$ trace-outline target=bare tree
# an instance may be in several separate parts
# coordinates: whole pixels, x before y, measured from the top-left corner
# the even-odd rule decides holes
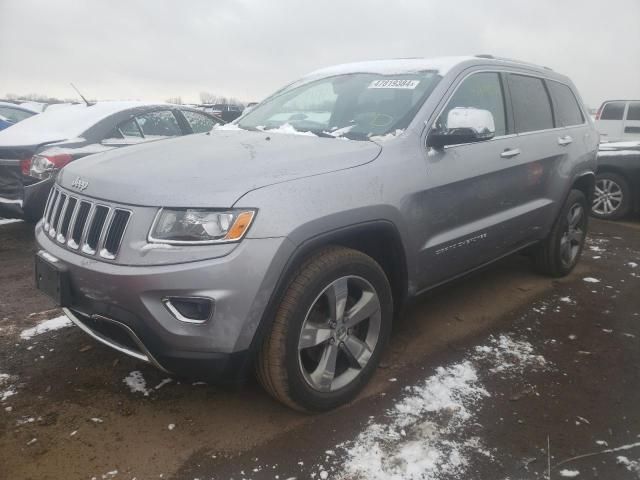
[[[176,97],[171,97],[167,99],[166,98],[166,103],[174,104],[178,105],[182,105],[182,100],[180,96]]]

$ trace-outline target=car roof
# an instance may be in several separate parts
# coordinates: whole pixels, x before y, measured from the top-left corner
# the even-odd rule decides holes
[[[102,120],[114,114],[131,110],[158,107],[176,107],[170,104],[127,101],[104,101],[90,105],[82,104],[70,105],[64,108],[47,111],[24,120],[18,123],[11,128],[0,132],[0,146],[8,146],[33,145],[70,139],[79,137],[90,128]]]
[[[348,63],[332,66],[314,71],[300,79],[301,83],[325,77],[353,73],[404,74],[432,70],[443,76],[454,69],[462,69],[474,66],[499,66],[534,71],[547,77],[559,80],[566,81],[566,77],[546,67],[522,61],[488,55],[477,55],[473,56],[460,56],[425,58],[405,58]]]
[[[13,108],[24,111],[37,114],[37,113],[41,113],[39,111],[20,105],[9,102],[4,102],[0,101],[0,106],[8,107]]]

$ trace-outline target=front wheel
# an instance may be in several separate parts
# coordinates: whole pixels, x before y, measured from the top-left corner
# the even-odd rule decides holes
[[[538,270],[553,277],[560,277],[568,275],[576,265],[582,252],[586,238],[588,223],[588,207],[586,198],[583,192],[573,189],[570,193],[551,232],[545,240],[537,247],[534,259]]]
[[[257,364],[257,376],[264,388],[278,400],[295,409],[309,411],[319,411],[331,409],[352,400],[368,381],[374,372],[390,333],[393,311],[391,290],[384,271],[372,258],[358,251],[341,247],[329,247],[311,256],[295,274],[279,306],[271,331],[260,349]]]

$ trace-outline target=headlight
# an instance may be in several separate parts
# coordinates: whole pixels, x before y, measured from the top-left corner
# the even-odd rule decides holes
[[[249,228],[255,214],[255,210],[236,210],[220,211],[204,209],[171,209],[163,208],[157,213],[149,234],[148,242],[180,245],[185,244],[204,244],[234,242],[240,240]]]

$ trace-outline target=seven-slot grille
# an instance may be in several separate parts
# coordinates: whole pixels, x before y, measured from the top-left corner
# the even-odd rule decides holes
[[[97,253],[103,258],[110,260],[115,259],[121,244],[131,214],[129,210],[101,204],[88,199],[68,194],[63,191],[56,186],[52,189],[45,208],[43,228],[51,238],[73,250],[78,250],[87,255],[93,255]]]

